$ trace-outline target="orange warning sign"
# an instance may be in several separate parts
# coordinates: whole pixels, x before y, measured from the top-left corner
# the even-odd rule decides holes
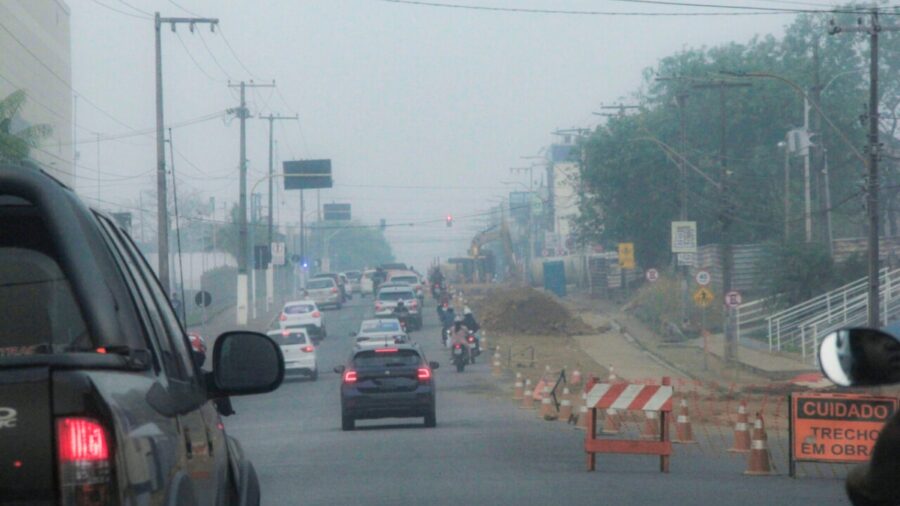
[[[804,394],[791,394],[791,430],[790,430],[792,461],[851,462],[865,462],[870,459],[872,450],[883,426],[898,408],[897,398],[849,394]]]

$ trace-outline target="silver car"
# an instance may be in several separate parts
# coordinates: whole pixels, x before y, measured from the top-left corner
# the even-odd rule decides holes
[[[304,295],[315,302],[318,307],[332,306],[338,309],[342,308],[342,300],[340,290],[332,278],[315,278],[308,281],[303,291]]]
[[[420,303],[418,298],[410,285],[404,285],[384,287],[378,291],[374,305],[375,317],[393,317],[395,309],[401,299],[409,311],[410,321],[410,330],[421,329],[423,323]]]
[[[351,337],[355,337],[356,345],[360,346],[372,344],[384,346],[384,345],[405,343],[409,342],[409,336],[402,328],[400,322],[394,318],[381,318],[377,319],[371,319],[362,321],[358,332],[351,333]]]

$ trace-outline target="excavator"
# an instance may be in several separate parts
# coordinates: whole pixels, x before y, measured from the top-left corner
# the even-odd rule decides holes
[[[481,268],[475,269],[483,274],[487,274],[483,260],[493,256],[493,252],[484,246],[491,242],[498,242],[502,244],[504,264],[513,268],[510,270],[517,275],[519,269],[515,269],[516,264],[510,232],[505,221],[499,225],[495,225],[477,233],[472,240],[469,251],[470,258]]]

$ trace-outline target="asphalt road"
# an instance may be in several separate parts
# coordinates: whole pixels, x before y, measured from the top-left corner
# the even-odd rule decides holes
[[[743,476],[744,459],[675,453],[668,476],[658,473],[658,459],[645,456],[598,456],[598,471],[586,473],[582,431],[538,419],[534,412],[517,409],[511,400],[499,397],[486,360],[460,374],[450,367],[446,351],[441,348],[433,305],[426,305],[426,327],[412,335],[425,349],[428,359],[442,363],[437,372],[437,428],[423,428],[422,419],[390,419],[357,422],[358,431],[344,432],[340,430],[339,376],[330,369],[343,363],[351,349],[350,331],[357,330],[360,320],[372,313],[371,299],[355,299],[339,311],[327,311],[328,338],[318,347],[319,381],[291,380],[271,394],[233,399],[237,414],[226,419],[227,430],[239,439],[256,466],[263,490],[263,504],[270,505],[482,505],[573,505],[588,504],[643,505],[846,504],[841,481],[830,479]]]

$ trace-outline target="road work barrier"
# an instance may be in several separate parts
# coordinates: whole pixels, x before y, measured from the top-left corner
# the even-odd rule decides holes
[[[897,398],[854,394],[795,393],[790,395],[789,408],[789,476],[796,476],[796,462],[862,463],[869,461],[876,441],[884,425],[899,407]]]
[[[597,383],[588,390],[586,404],[589,410],[588,423],[584,447],[587,457],[587,471],[594,471],[596,467],[596,454],[603,453],[659,455],[660,459],[660,470],[665,473],[669,473],[669,459],[672,452],[672,444],[669,437],[668,416],[672,410],[673,388],[669,377],[664,377],[661,385],[642,385],[623,383]],[[597,410],[612,409],[626,411],[651,411],[659,413],[659,440],[614,440],[597,438]]]

